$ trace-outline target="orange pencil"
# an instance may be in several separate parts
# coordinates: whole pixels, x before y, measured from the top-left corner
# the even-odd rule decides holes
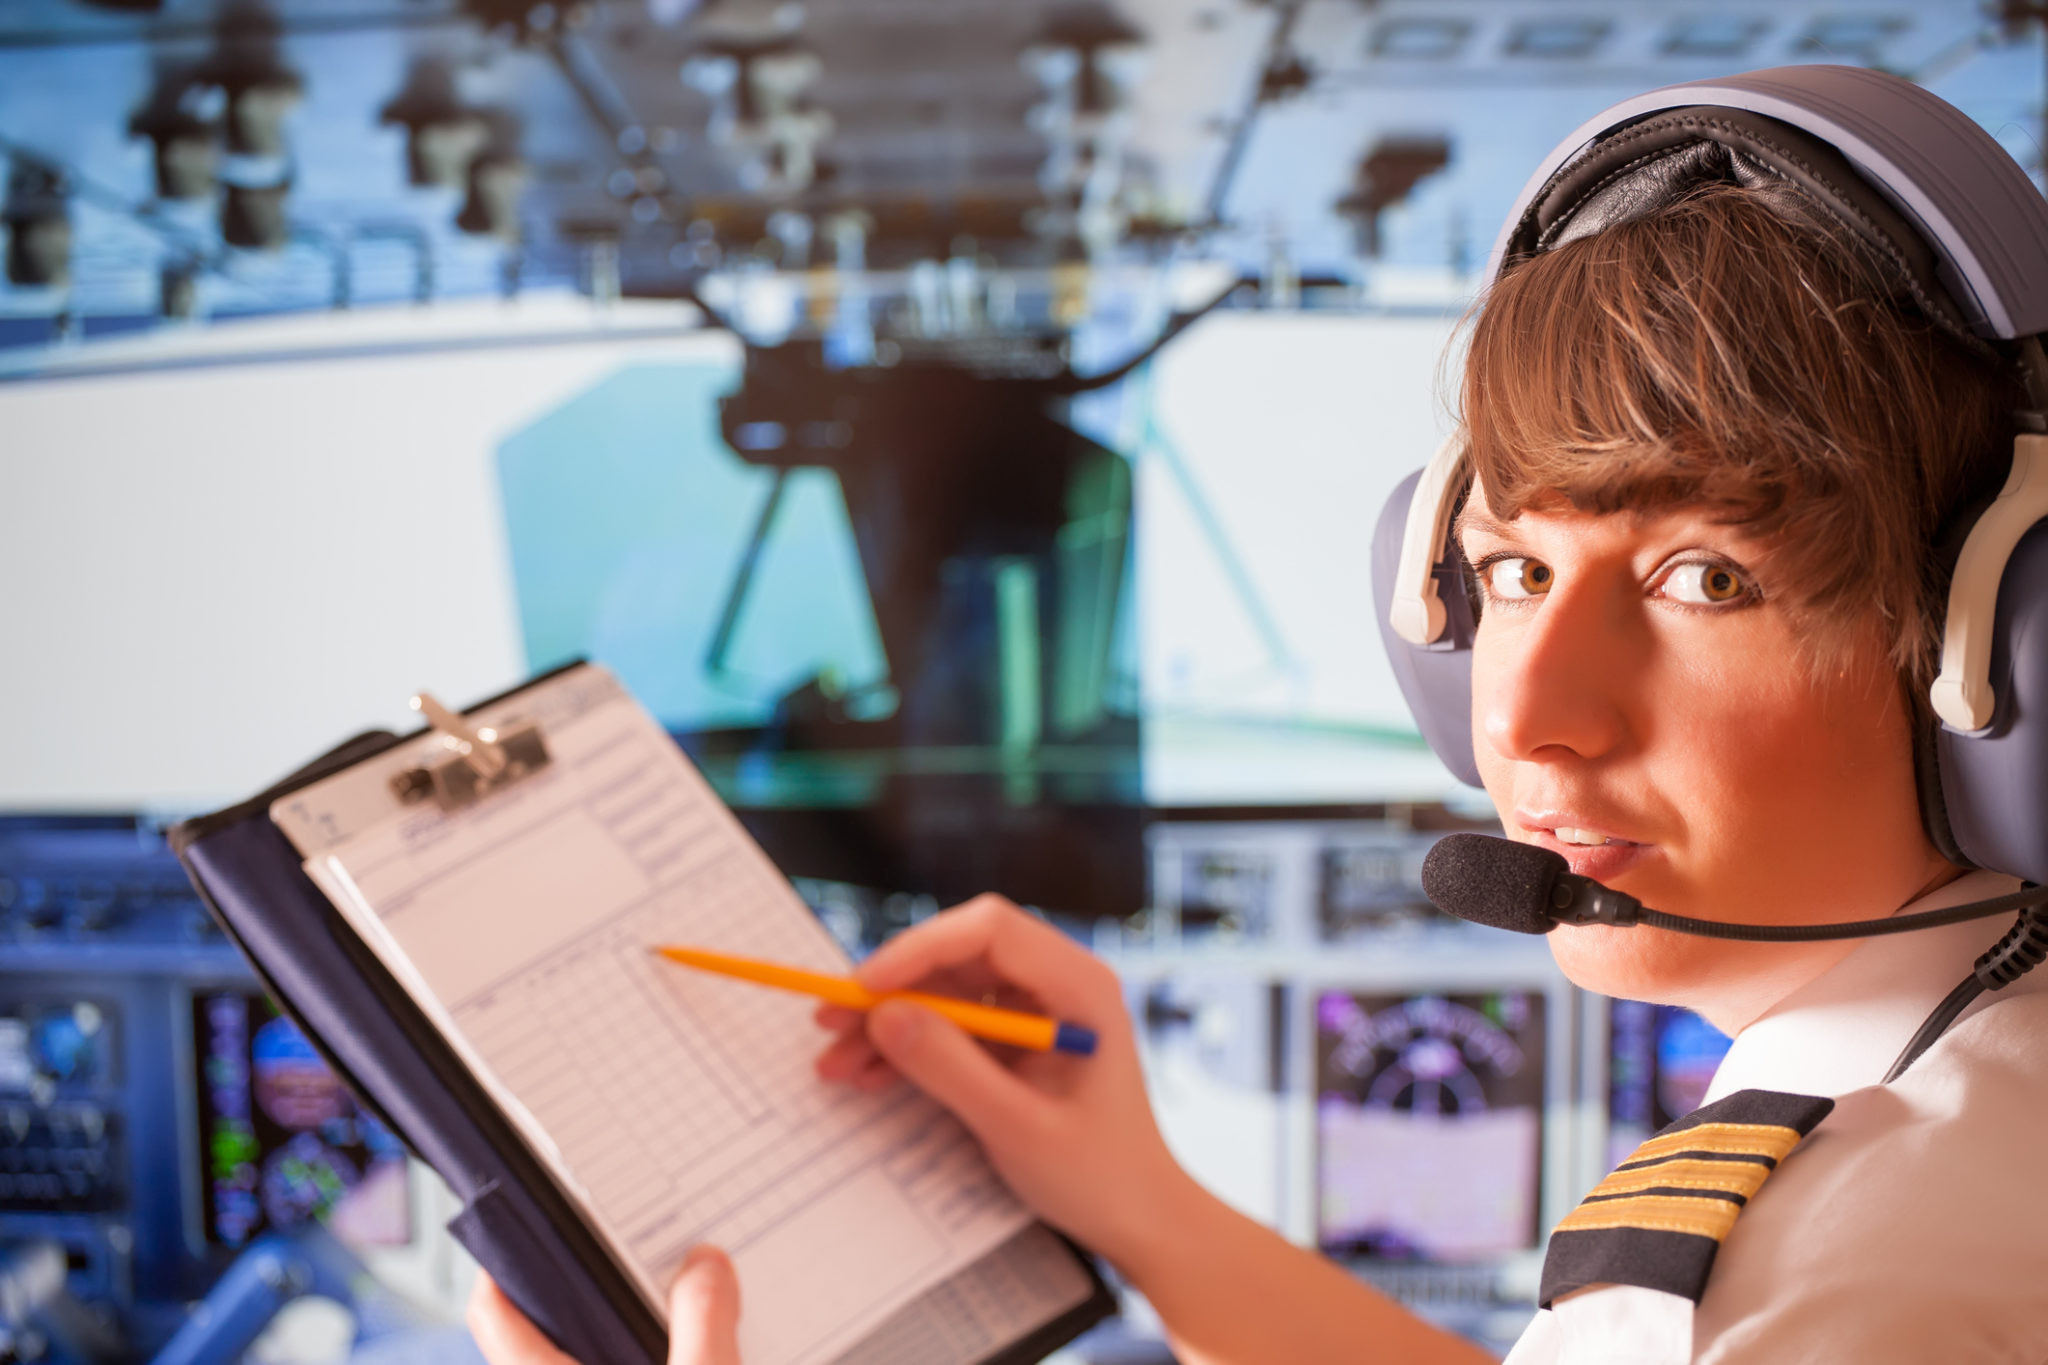
[[[671,961],[702,970],[779,989],[810,995],[849,1009],[869,1010],[886,1000],[898,999],[916,1002],[944,1016],[970,1034],[992,1041],[1040,1051],[1058,1051],[1083,1056],[1092,1054],[1098,1041],[1092,1029],[1036,1015],[913,991],[873,992],[849,977],[835,976],[753,959],[682,946],[668,945],[655,948],[655,952]]]

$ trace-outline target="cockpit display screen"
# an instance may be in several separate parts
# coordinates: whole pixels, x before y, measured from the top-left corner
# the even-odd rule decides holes
[[[1321,1249],[1342,1257],[1451,1264],[1476,1262],[1537,1245],[1545,1088],[1545,997],[1540,991],[1402,996],[1326,991],[1316,997],[1317,1225]]]
[[[1609,1002],[1610,1057],[1608,1095],[1609,1128],[1608,1161],[1609,1168],[1625,1160],[1641,1142],[1703,1104],[1709,1087],[1731,1041],[1701,1017],[1675,1006],[1616,1000]]]
[[[237,990],[198,994],[192,999],[205,1230],[209,1243],[241,1248],[267,1231],[292,1231],[317,1218],[345,1242],[367,1246],[397,1246],[410,1240],[411,1217],[405,1152],[393,1135],[360,1107],[295,1026],[259,994]]]

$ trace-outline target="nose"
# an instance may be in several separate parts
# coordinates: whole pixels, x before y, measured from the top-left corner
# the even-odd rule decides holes
[[[1610,756],[1624,741],[1627,731],[1623,694],[1631,678],[1642,676],[1640,649],[1632,634],[1623,595],[1608,584],[1581,579],[1559,584],[1533,611],[1483,617],[1474,647],[1475,718],[1487,744],[1502,758],[1530,763]]]

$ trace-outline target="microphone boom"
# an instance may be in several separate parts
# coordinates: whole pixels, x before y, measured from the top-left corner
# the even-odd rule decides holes
[[[1539,846],[1477,833],[1456,833],[1439,840],[1425,857],[1421,879],[1426,896],[1440,909],[1462,920],[1517,932],[1545,935],[1558,924],[1645,925],[1673,932],[1728,941],[1773,942],[1839,941],[1908,932],[2011,913],[2048,902],[2048,889],[2030,886],[2001,897],[1909,915],[1826,924],[1790,925],[1727,923],[1664,913],[1589,878],[1572,873],[1565,857]]]

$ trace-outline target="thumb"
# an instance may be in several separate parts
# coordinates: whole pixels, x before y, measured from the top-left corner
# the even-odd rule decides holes
[[[1029,1087],[954,1023],[928,1008],[910,1001],[885,1001],[869,1013],[868,1039],[896,1071],[952,1112],[985,1141],[1033,1122],[1035,1096]]]
[[[710,1246],[697,1246],[688,1253],[670,1291],[670,1323],[671,1341],[668,1365],[741,1365],[736,1332],[740,1310],[739,1287],[734,1267],[726,1254]]]

